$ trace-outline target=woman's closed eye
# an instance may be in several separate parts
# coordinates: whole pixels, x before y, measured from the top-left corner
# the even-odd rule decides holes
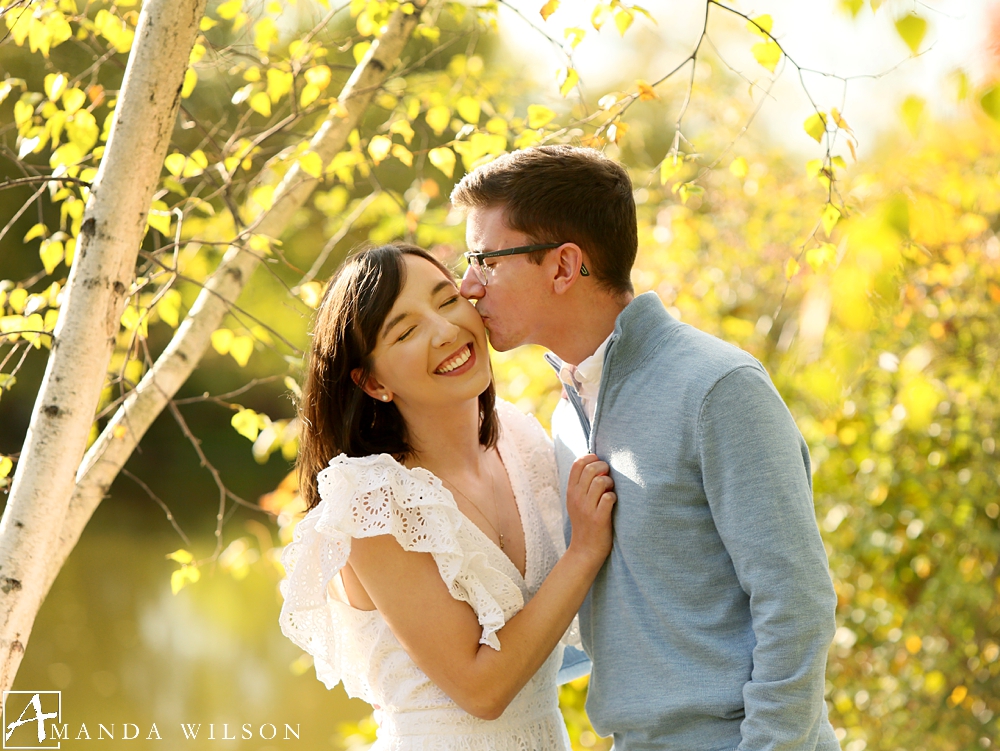
[[[457,295],[453,295],[455,296],[450,297],[443,302],[442,301],[441,307],[445,307],[452,304],[456,303],[460,297]]]
[[[416,326],[412,326],[408,328],[398,337],[397,342],[403,341],[415,330]]]

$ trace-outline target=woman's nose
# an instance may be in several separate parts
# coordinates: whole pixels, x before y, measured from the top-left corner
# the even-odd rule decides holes
[[[457,325],[444,316],[436,316],[433,340],[434,346],[445,346],[453,342],[458,338],[459,328]]]

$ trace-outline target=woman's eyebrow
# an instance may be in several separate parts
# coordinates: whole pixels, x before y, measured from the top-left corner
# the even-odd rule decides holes
[[[386,322],[380,334],[383,338],[400,322],[410,315],[411,313],[404,311]],[[455,289],[456,285],[451,281],[446,279],[437,283],[433,288],[430,296],[433,298],[444,289],[449,288]]]

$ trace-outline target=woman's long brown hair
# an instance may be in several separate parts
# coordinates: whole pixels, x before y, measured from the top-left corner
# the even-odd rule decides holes
[[[316,314],[304,388],[299,410],[301,428],[297,468],[300,491],[310,510],[320,502],[316,474],[326,467],[331,459],[341,453],[354,457],[386,453],[401,460],[412,453],[405,422],[394,403],[374,400],[358,386],[350,373],[360,367],[363,383],[371,371],[370,355],[377,343],[378,333],[405,284],[405,255],[419,256],[432,263],[451,279],[454,275],[435,258],[419,247],[400,244],[382,246],[362,251],[349,258],[328,287]],[[499,432],[494,410],[495,390],[492,382],[480,396],[480,444],[494,446]]]

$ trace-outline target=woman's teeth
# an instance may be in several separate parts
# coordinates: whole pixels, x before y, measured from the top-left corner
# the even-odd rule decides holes
[[[435,372],[439,374],[445,374],[465,364],[471,358],[471,345],[466,345],[460,352],[440,366]]]

